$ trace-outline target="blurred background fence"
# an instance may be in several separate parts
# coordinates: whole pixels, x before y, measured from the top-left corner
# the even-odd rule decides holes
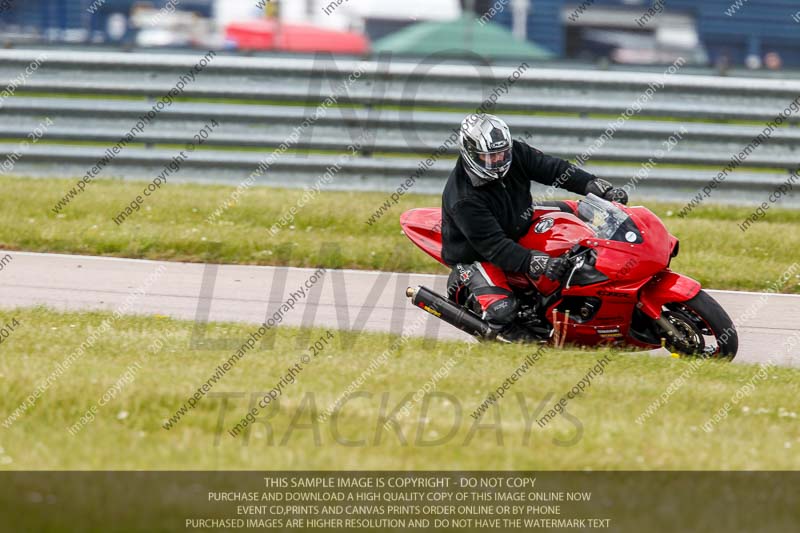
[[[247,177],[263,159],[286,142],[288,148],[257,183],[285,186],[316,184],[331,166],[342,166],[325,188],[394,189],[440,148],[464,116],[496,94],[496,111],[506,117],[515,136],[546,152],[571,160],[595,146],[584,167],[621,185],[638,174],[641,192],[673,194],[702,187],[800,94],[800,81],[701,76],[677,74],[582,71],[481,65],[478,59],[443,63],[435,58],[420,62],[390,60],[366,61],[338,58],[235,57],[219,55],[184,88],[182,95],[155,118],[102,174],[106,177],[152,178],[212,119],[220,123],[201,150],[191,154],[179,178],[237,183]],[[47,116],[53,122],[42,139],[28,145],[15,167],[15,175],[81,177],[149,111],[205,54],[146,54],[49,51],[41,65],[0,108],[0,158],[11,158],[21,143]],[[798,167],[799,114],[794,114],[727,179],[726,194],[746,199],[752,190],[770,191]],[[450,146],[417,180],[417,191],[439,191],[452,166],[457,150]],[[0,85],[8,86],[40,55],[38,51],[0,51]],[[347,147],[367,131],[368,139],[354,156]],[[289,134],[315,113],[320,115],[290,141]],[[612,123],[621,124],[606,142],[597,142]],[[323,103],[331,94],[337,98],[333,106]],[[346,82],[355,71],[361,73],[356,82]],[[629,120],[617,121],[627,111]]]

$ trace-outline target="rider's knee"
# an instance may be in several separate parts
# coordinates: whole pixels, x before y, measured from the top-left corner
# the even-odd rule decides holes
[[[512,296],[508,296],[492,303],[487,307],[484,313],[484,319],[493,324],[502,325],[506,325],[512,323],[516,315],[519,303],[516,297]]]
[[[471,264],[457,264],[453,269],[448,280],[448,297],[460,303],[459,287],[468,287],[470,295],[482,312],[482,318],[493,324],[502,326],[512,323],[517,313],[519,302],[510,290],[496,285],[498,280],[487,279],[485,270],[477,263]],[[456,291],[455,296],[452,291]]]

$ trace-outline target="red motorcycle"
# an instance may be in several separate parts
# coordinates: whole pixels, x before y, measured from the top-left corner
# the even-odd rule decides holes
[[[738,348],[738,335],[731,319],[719,304],[703,290],[697,281],[671,271],[668,266],[679,250],[679,240],[670,234],[657,216],[644,207],[630,207],[610,202],[590,194],[584,200],[567,202],[574,213],[536,210],[530,231],[518,242],[523,246],[568,259],[570,267],[565,280],[553,281],[544,276],[534,279],[525,274],[508,273],[508,281],[520,304],[516,324],[526,328],[537,338],[560,347],[567,343],[584,346],[625,345],[647,349],[663,347],[683,355],[734,359]],[[407,288],[407,294],[413,304],[454,326],[481,339],[493,340],[497,333],[481,317],[480,308],[461,279],[451,273],[446,298],[425,287]],[[401,217],[402,230],[418,247],[441,263],[441,209],[420,208],[405,212]]]

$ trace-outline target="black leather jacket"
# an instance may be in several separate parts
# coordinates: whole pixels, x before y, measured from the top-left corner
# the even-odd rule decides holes
[[[527,233],[531,225],[532,199],[530,188],[530,181],[551,185],[561,178],[560,187],[578,194],[585,194],[588,183],[597,178],[566,161],[546,155],[523,142],[515,140],[513,144],[512,165],[504,178],[477,187],[473,185],[462,164],[461,157],[450,175],[442,195],[442,224],[443,258],[447,264],[470,263],[477,261],[488,261],[507,271],[524,272],[528,271],[530,251],[515,242]]]

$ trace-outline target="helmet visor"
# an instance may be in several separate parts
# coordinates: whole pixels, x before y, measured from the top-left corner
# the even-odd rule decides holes
[[[474,159],[479,166],[490,172],[497,172],[506,168],[511,162],[512,151],[510,147],[501,150],[486,152],[476,152]]]

